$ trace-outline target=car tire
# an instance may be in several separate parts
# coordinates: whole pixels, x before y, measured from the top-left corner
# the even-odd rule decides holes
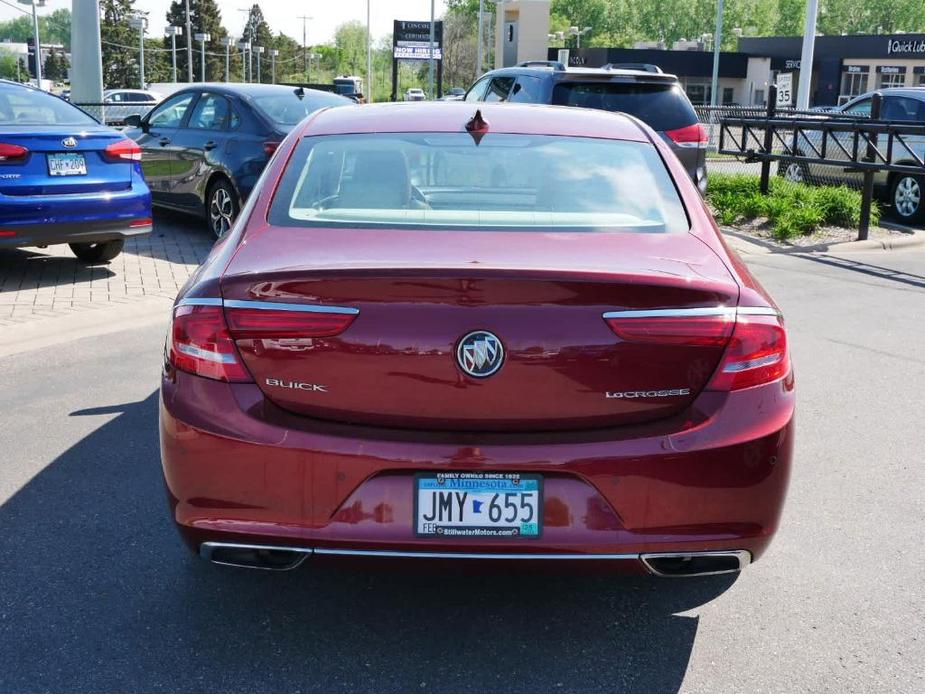
[[[208,190],[206,201],[206,214],[209,227],[216,239],[222,238],[230,229],[238,215],[239,211],[235,192],[230,182],[226,179],[222,178],[213,183]]]
[[[115,239],[113,240],[95,243],[70,243],[69,246],[76,257],[81,261],[88,264],[96,264],[110,261],[119,255],[123,249],[124,243],[124,239]]]
[[[891,187],[889,200],[892,206],[894,216],[902,222],[911,223],[920,223],[925,220],[925,200],[922,199],[925,192],[925,177],[903,174],[895,176]]]

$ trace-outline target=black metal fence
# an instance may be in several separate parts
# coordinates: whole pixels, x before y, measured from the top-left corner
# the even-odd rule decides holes
[[[809,171],[825,166],[834,173],[834,182],[860,181],[862,198],[859,239],[867,239],[875,179],[876,174],[908,174],[925,177],[925,123],[881,120],[882,96],[878,91],[873,96],[870,117],[851,117],[842,113],[830,114],[807,112],[797,114],[780,112],[775,109],[776,87],[772,86],[769,95],[769,106],[762,115],[725,116],[720,119],[717,154],[733,156],[747,164],[758,163],[762,193],[768,192],[772,162],[795,163]]]

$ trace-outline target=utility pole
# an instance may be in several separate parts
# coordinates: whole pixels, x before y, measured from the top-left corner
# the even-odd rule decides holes
[[[193,36],[190,13],[190,7],[189,0],[185,0],[185,12],[186,38],[187,60],[187,83],[193,83],[193,72],[192,63],[193,57],[191,44]]]
[[[797,110],[808,110],[810,106],[810,95],[813,63],[814,57],[814,47],[818,6],[818,0],[807,0],[805,25],[801,58],[797,97]]]
[[[302,44],[303,52],[303,71],[306,76],[306,82],[309,82],[309,65],[307,51],[307,21],[313,20],[313,16],[300,16],[296,18],[302,19],[303,23],[303,40]]]
[[[710,101],[711,107],[716,107],[718,102],[718,76],[723,22],[724,0],[717,0],[715,31],[713,39],[713,61],[711,87],[711,97]]]

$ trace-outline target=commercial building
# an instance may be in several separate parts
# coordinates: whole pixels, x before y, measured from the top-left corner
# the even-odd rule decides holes
[[[816,37],[810,103],[815,106],[832,106],[843,103],[861,93],[878,88],[901,86],[925,86],[925,34],[822,36]],[[802,37],[740,37],[736,51],[721,51],[719,67],[718,103],[726,105],[764,105],[769,88],[780,73],[793,73],[794,101],[801,63]],[[657,65],[667,72],[676,74],[695,106],[711,103],[713,53],[701,42],[679,41],[670,49],[647,46],[632,48],[586,48],[569,50],[567,63],[571,66],[599,67],[609,63],[648,63]],[[547,57],[551,60],[559,59],[559,47],[549,47]]]

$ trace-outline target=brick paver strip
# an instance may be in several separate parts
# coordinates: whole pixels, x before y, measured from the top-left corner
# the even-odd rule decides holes
[[[78,261],[66,245],[32,248],[0,250],[0,329],[31,321],[42,320],[139,301],[152,296],[174,297],[182,285],[208,253],[214,241],[203,222],[163,215],[155,218],[154,231],[149,235],[126,240],[124,252],[108,264],[88,268]]]

